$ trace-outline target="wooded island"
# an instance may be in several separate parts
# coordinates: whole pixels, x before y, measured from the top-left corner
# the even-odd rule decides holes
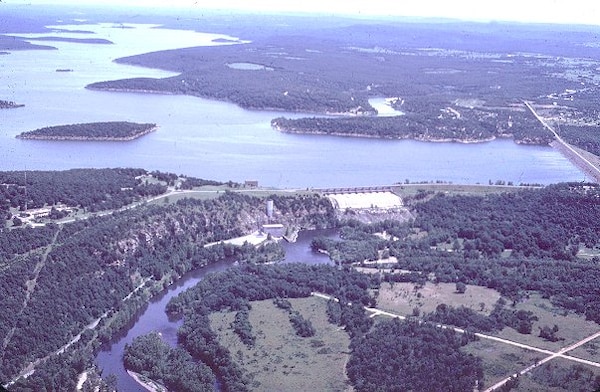
[[[157,129],[157,125],[153,123],[109,122],[97,122],[93,123],[74,124],[46,127],[22,133],[16,136],[21,139],[43,140],[76,140],[99,141],[129,141],[147,134]]]

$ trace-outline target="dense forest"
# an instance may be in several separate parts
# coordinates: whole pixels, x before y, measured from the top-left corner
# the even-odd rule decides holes
[[[82,208],[92,212],[119,208],[147,196],[155,196],[166,192],[166,187],[160,184],[143,182],[139,177],[148,174],[144,169],[72,169],[65,171],[22,171],[0,172],[0,213],[6,219],[10,219],[9,211],[11,207],[23,211],[27,208],[40,208],[46,206],[51,206],[61,203],[67,206]]]
[[[558,129],[560,135],[566,142],[579,147],[596,155],[600,156],[600,127],[590,126],[574,126],[566,125]]]
[[[416,218],[409,226],[398,226],[396,230],[389,224],[366,225],[358,222],[348,222],[341,230],[341,240],[337,241],[318,238],[313,241],[313,248],[326,250],[336,260],[343,262],[359,262],[378,259],[381,253],[398,259],[395,268],[412,271],[408,274],[386,274],[385,279],[392,281],[410,281],[423,285],[429,278],[436,282],[460,282],[493,288],[516,302],[530,291],[537,291],[557,305],[583,314],[589,319],[600,323],[600,292],[596,282],[600,279],[600,269],[597,256],[591,261],[577,257],[580,247],[597,248],[600,244],[600,186],[590,184],[557,184],[541,189],[482,196],[450,196],[439,194],[414,206]],[[454,319],[481,330],[494,327],[495,321],[472,318],[466,313],[456,316],[465,309],[440,309],[437,320],[455,324]],[[373,234],[387,229],[399,240],[383,239]],[[508,318],[503,325],[515,325]]]
[[[121,122],[101,122],[52,126],[25,132],[18,134],[16,138],[27,139],[60,140],[103,140],[122,141],[135,139],[148,133],[156,129],[156,124],[149,123],[145,124],[120,121]]]
[[[195,361],[188,352],[180,348],[172,348],[162,340],[157,332],[135,338],[132,344],[126,346],[123,359],[126,368],[141,373],[171,390],[178,391],[202,392],[214,389],[215,378],[209,367],[201,362]]]
[[[347,365],[348,376],[358,392],[388,391],[392,392],[411,391],[419,392],[440,391],[472,391],[483,386],[483,370],[481,360],[469,354],[461,353],[460,348],[469,343],[469,335],[459,335],[453,331],[415,322],[407,322],[394,319],[379,323],[364,337],[352,341],[352,356]]]
[[[141,297],[128,295],[138,286],[159,289],[188,271],[225,258],[242,261],[270,261],[269,255],[279,255],[279,250],[271,247],[256,249],[251,246],[236,247],[218,244],[207,249],[203,245],[242,235],[255,230],[257,222],[267,220],[263,199],[227,192],[215,200],[181,200],[174,204],[148,205],[114,214],[61,225],[49,225],[38,228],[19,228],[0,233],[0,243],[7,243],[0,271],[2,282],[0,331],[3,344],[0,351],[0,379],[9,380],[19,373],[28,361],[45,356],[63,346],[96,320],[100,320],[97,329],[84,334],[93,346],[106,341],[124,325],[144,302]],[[306,227],[329,227],[335,223],[330,204],[326,205],[317,196],[275,197],[275,210],[281,222]],[[39,367],[46,370],[19,381],[11,389],[23,391],[32,389],[38,391],[55,389],[40,386],[47,382],[41,375],[55,372],[54,380],[68,378],[69,369],[49,369],[55,362]],[[302,210],[306,215],[297,215]]]
[[[508,57],[506,51],[492,54],[495,48],[488,46],[455,51],[456,43],[447,43],[448,47],[433,51],[424,50],[404,40],[397,30],[411,30],[406,26],[357,26],[338,30],[352,30],[352,34],[336,34],[334,29],[327,32],[320,30],[318,35],[327,34],[326,39],[309,33],[272,36],[255,41],[251,44],[189,48],[150,53],[117,60],[123,63],[148,66],[180,72],[179,76],[162,79],[143,78],[95,83],[90,88],[125,90],[165,91],[228,100],[247,108],[262,109],[274,108],[290,111],[344,113],[351,112],[363,113],[374,112],[367,99],[376,96],[411,98],[420,96],[439,101],[452,102],[457,99],[475,97],[489,103],[491,107],[503,105],[520,98],[532,98],[573,87],[569,81],[554,76],[551,70],[537,66],[550,59],[544,57],[535,61],[528,57],[519,55]],[[273,71],[232,69],[225,64],[248,63],[269,66]],[[273,55],[278,50],[286,55]]]

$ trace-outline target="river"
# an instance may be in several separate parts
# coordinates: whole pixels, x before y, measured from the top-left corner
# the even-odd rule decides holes
[[[96,362],[105,377],[113,373],[117,378],[118,391],[146,391],[127,374],[122,362],[123,351],[126,344],[130,344],[135,337],[154,331],[159,332],[164,340],[175,346],[177,340],[176,331],[182,323],[182,320],[173,321],[168,318],[165,312],[165,308],[170,299],[199,282],[205,275],[213,272],[222,271],[231,266],[231,262],[222,261],[188,273],[175,283],[153,298],[147,306],[141,310],[136,318],[106,347],[97,354]],[[310,241],[316,236],[323,235],[329,237],[337,237],[336,230],[313,230],[300,232],[295,243],[283,243],[286,254],[285,262],[300,262],[312,264],[331,263],[328,257],[320,253],[315,253],[310,250]]]

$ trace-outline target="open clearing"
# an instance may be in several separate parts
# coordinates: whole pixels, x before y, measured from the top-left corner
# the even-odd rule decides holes
[[[531,334],[520,334],[515,329],[508,327],[492,335],[520,343],[556,352],[598,332],[600,328],[596,323],[586,320],[583,316],[554,307],[549,300],[542,298],[538,293],[534,293],[516,305],[513,309],[531,311],[539,318],[534,322]],[[377,308],[409,316],[417,306],[422,314],[434,311],[436,306],[442,303],[453,306],[465,306],[484,314],[489,314],[500,295],[494,290],[476,286],[468,286],[464,295],[456,293],[454,284],[437,284],[427,283],[423,288],[416,290],[414,283],[383,283],[377,299]],[[528,350],[484,339],[469,344],[463,350],[481,358],[484,366],[484,378],[486,387],[493,385],[511,375],[519,372],[545,358],[546,354]],[[596,375],[600,375],[600,368],[556,358],[541,366],[537,378],[529,373],[521,377],[518,391],[564,391],[569,389],[549,385],[547,381],[537,381],[536,379],[547,380],[548,376],[542,368],[555,369],[555,374],[566,373],[575,365],[590,370]],[[600,340],[596,339],[566,354],[572,356],[600,363]],[[545,326],[553,327],[555,324],[558,328],[557,337],[563,339],[556,342],[547,341],[538,336],[540,329]],[[576,390],[585,390],[573,383]]]
[[[497,291],[483,287],[477,286],[467,285],[467,291],[463,294],[456,293],[456,285],[452,283],[441,283],[435,284],[428,282],[423,288],[416,290],[414,283],[395,283],[392,285],[386,282],[381,284],[377,301],[377,307],[384,310],[405,315],[412,315],[413,309],[418,306],[421,314],[428,313],[435,311],[436,307],[441,304],[447,304],[455,307],[464,306],[486,315],[492,310],[494,305],[501,296]]]
[[[438,192],[456,195],[481,195],[494,194],[508,192],[515,192],[524,189],[525,187],[518,186],[498,185],[481,185],[439,184],[429,183],[431,184],[400,184],[393,187],[393,192],[403,198],[410,196],[414,196],[421,191],[438,193]]]
[[[600,356],[600,339],[597,339],[575,349],[569,352],[570,355],[587,360],[600,362],[599,360]]]
[[[599,331],[600,326],[592,321],[585,320],[585,317],[560,309],[554,307],[549,300],[541,298],[538,294],[532,294],[529,299],[526,299],[516,305],[515,309],[521,310],[531,311],[540,319],[533,324],[533,329],[531,334],[521,334],[511,328],[505,328],[496,335],[503,338],[516,341],[524,344],[555,351],[579,341]],[[546,326],[552,327],[556,324],[559,329],[555,336],[565,339],[555,342],[546,341],[538,336],[541,327]],[[600,353],[594,356],[580,357],[596,362],[600,362]],[[583,346],[585,347],[589,344],[600,344],[600,341],[595,340]],[[568,353],[575,356],[576,350]]]
[[[498,342],[491,341],[486,339],[480,339],[479,341],[473,342],[462,348],[461,351],[472,354],[482,359],[484,372],[484,382],[486,388],[496,383],[510,375],[518,372],[536,362],[535,361],[543,358],[544,354],[523,349]]]
[[[594,367],[574,363],[565,359],[560,358],[556,358],[525,375],[520,377],[519,385],[516,392],[536,392],[540,391],[549,392],[596,392],[591,389],[593,382],[593,378],[600,377],[600,369]],[[571,370],[573,367],[592,371],[591,375],[592,379],[586,378],[580,373],[579,375],[582,379],[575,381],[571,379],[566,380],[569,384],[565,384],[565,382],[559,375],[564,372]],[[553,369],[552,374],[557,378],[553,379],[548,379],[547,374],[550,369]]]
[[[325,314],[326,302],[319,298],[310,297],[290,300],[294,310],[301,313],[303,317],[311,321],[316,331],[315,336],[307,338],[297,336],[290,324],[287,311],[277,308],[271,300],[253,302],[249,317],[256,340],[254,347],[250,348],[243,344],[230,327],[236,312],[218,312],[210,315],[211,327],[219,336],[220,342],[230,350],[233,359],[245,369],[252,379],[251,390],[256,391],[351,391],[345,372],[345,365],[349,357],[349,336],[340,328],[329,323]]]

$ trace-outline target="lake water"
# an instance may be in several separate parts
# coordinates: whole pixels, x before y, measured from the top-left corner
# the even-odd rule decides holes
[[[509,139],[480,144],[434,143],[349,138],[328,136],[283,134],[271,129],[270,120],[278,116],[299,117],[297,113],[247,111],[230,103],[183,96],[88,91],[85,86],[92,82],[132,77],[167,77],[175,74],[165,71],[117,64],[111,61],[119,57],[175,47],[228,44],[212,40],[219,38],[234,40],[238,37],[155,28],[151,25],[131,25],[124,28],[110,24],[58,26],[62,29],[87,30],[96,34],[67,33],[63,30],[49,34],[32,34],[28,36],[55,36],[79,38],[103,38],[112,41],[113,45],[42,41],[46,45],[54,45],[58,50],[13,52],[0,58],[0,98],[26,104],[24,108],[0,111],[0,170],[65,169],[76,167],[138,167],[172,172],[225,181],[258,180],[261,185],[294,188],[366,185],[384,185],[402,181],[441,180],[459,183],[486,183],[490,180],[537,183],[550,183],[564,181],[581,181],[585,176],[559,153],[548,147],[517,145]],[[158,123],[159,131],[130,142],[91,142],[15,140],[18,133],[46,126],[96,121],[129,121]],[[72,69],[74,72],[56,72],[57,69]]]

